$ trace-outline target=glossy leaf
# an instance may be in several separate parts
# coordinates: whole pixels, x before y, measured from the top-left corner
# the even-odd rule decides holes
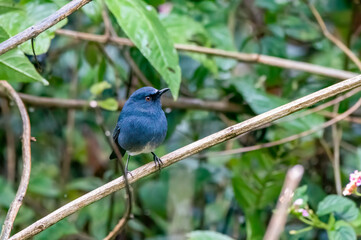
[[[108,7],[116,17],[118,23],[141,52],[161,75],[164,79],[170,88],[174,98],[177,98],[181,80],[180,68],[178,64],[178,55],[168,34],[158,18],[157,14],[152,6],[148,6],[141,0],[106,0],[107,5]]]
[[[336,222],[334,229],[327,232],[330,240],[356,240],[356,234],[353,228],[347,223],[343,221],[340,221]]]
[[[0,56],[0,80],[6,80],[10,82],[30,82],[39,81],[45,84],[49,83],[42,77],[40,75],[36,70],[32,64],[24,54],[17,48],[9,51],[1,55]],[[5,30],[0,26],[0,43],[9,37],[9,36]]]
[[[103,81],[102,82],[96,83],[91,86],[90,91],[94,96],[100,95],[105,89],[107,89],[111,88],[111,84],[107,83],[109,82]]]
[[[107,99],[99,101],[98,102],[99,106],[104,109],[111,111],[116,111],[118,108],[118,102],[113,98],[107,98]]]
[[[39,22],[53,13],[60,8],[54,3],[48,2],[44,3],[39,0],[29,1],[24,4],[21,3],[14,5],[21,10],[8,12],[0,15],[0,25],[8,32],[11,37],[17,34],[31,26]],[[35,53],[39,55],[47,52],[50,46],[51,39],[54,37],[54,31],[62,27],[68,22],[66,18],[47,30],[43,32],[34,39],[34,45]],[[33,55],[33,52],[31,46],[31,42],[30,40],[20,45],[21,50],[25,52],[26,54]]]
[[[335,214],[335,217],[338,217],[347,221],[351,221],[356,219],[360,213],[354,202],[348,198],[336,195],[328,195],[324,200],[319,203],[317,211],[317,215],[321,216],[333,213]]]

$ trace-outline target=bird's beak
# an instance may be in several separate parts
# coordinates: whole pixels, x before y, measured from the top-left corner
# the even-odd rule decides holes
[[[165,88],[163,89],[158,91],[157,95],[160,97],[162,95],[166,92],[170,90],[169,88]]]

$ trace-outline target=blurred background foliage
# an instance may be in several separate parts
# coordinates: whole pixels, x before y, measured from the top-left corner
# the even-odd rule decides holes
[[[103,1],[94,0],[51,29],[39,35],[34,42],[38,62],[36,62],[29,41],[16,50],[20,61],[25,61],[22,51],[32,63],[21,69],[27,73],[20,76],[1,65],[1,78],[12,77],[12,84],[18,92],[44,97],[100,100],[108,129],[113,129],[118,118],[117,100],[125,99],[137,88],[150,84],[156,88],[172,86],[173,93],[188,98],[234,102],[242,108],[241,112],[235,113],[185,109],[165,109],[169,126],[166,142],[155,152],[161,156],[224,128],[233,123],[241,121],[333,84],[338,80],[298,71],[258,64],[243,63],[230,59],[182,51],[178,52],[182,83],[164,81],[161,72],[138,49],[84,41],[55,34],[54,30],[64,28],[87,33],[103,34],[105,30],[102,12],[107,10]],[[328,195],[336,193],[333,170],[329,153],[333,151],[332,133],[330,128],[279,146],[244,153],[219,156],[210,153],[274,141],[297,134],[324,123],[327,119],[322,114],[314,113],[308,116],[277,123],[265,129],[246,134],[177,163],[132,185],[134,197],[132,217],[119,239],[240,239],[262,239],[281,190],[287,168],[299,163],[305,167],[305,174],[301,183],[310,208],[316,211],[320,202]],[[166,29],[170,43],[183,43],[239,52],[257,53],[358,72],[357,68],[340,50],[324,37],[307,5],[299,0],[146,0],[147,8],[156,10],[160,28]],[[13,234],[70,201],[120,175],[115,163],[108,160],[110,149],[91,109],[50,108],[28,105],[33,137],[37,139],[32,144],[32,173],[28,191],[15,223]],[[125,206],[123,190],[96,202],[56,224],[38,235],[33,239],[103,239],[123,214]],[[6,213],[16,191],[21,171],[21,120],[15,107],[2,108],[0,118],[0,224],[4,221]],[[338,0],[312,1],[332,32],[360,57],[361,51],[361,7],[358,1]],[[2,41],[49,15],[69,1],[36,0],[6,1],[0,2],[0,37]],[[342,134],[340,153],[342,184],[347,184],[349,172],[361,168],[361,129],[359,123],[344,121],[337,124]],[[349,233],[339,238],[317,227],[303,233],[290,235],[289,231],[308,226],[290,215],[282,239],[355,239],[356,223],[347,228],[337,225],[334,229]],[[8,136],[13,136],[16,154],[16,178],[11,178],[7,168],[7,154],[11,149]],[[150,161],[150,155],[144,154],[132,158],[129,168],[134,169]],[[108,13],[116,35],[123,37],[128,36],[118,24],[116,14]],[[341,103],[336,112],[343,113],[361,96],[355,95]],[[147,82],[142,81],[131,62],[142,72]],[[129,21],[130,29],[137,26],[135,22]],[[356,218],[360,218],[359,209],[355,207]],[[350,198],[358,206],[360,202],[357,198]],[[9,104],[2,99],[2,106]],[[354,112],[355,118],[361,112]],[[40,73],[35,72],[34,65]]]

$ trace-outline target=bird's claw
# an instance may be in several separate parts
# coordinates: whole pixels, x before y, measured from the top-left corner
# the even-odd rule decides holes
[[[158,157],[154,154],[153,160],[155,164],[159,171],[161,170],[161,165],[162,167],[163,163],[159,157]]]
[[[128,178],[128,174],[133,178],[134,178],[133,173],[132,175],[131,171],[125,170],[125,174]]]

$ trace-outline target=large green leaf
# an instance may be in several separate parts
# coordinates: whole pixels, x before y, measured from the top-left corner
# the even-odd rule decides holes
[[[39,74],[31,63],[25,55],[17,48],[9,51],[4,54],[0,55],[0,80],[6,80],[12,82],[28,82],[39,81],[45,84],[49,83]],[[0,26],[0,43],[9,37],[9,36],[5,30]]]
[[[115,16],[120,26],[141,52],[161,75],[167,83],[172,93],[174,98],[177,98],[181,80],[181,74],[178,62],[178,55],[169,36],[160,21],[153,7],[147,5],[141,0],[106,0],[107,6]]]
[[[333,213],[335,214],[335,216],[343,219],[347,221],[351,221],[356,219],[359,215],[359,211],[354,202],[348,198],[336,195],[328,195],[324,200],[320,202],[318,206],[317,215],[321,216]]]
[[[353,228],[347,223],[343,221],[337,221],[334,229],[327,232],[330,240],[356,240],[356,234]]]
[[[29,27],[39,22],[53,13],[60,7],[57,4],[49,2],[45,2],[38,0],[28,1],[24,4],[20,3],[12,6],[18,10],[11,9],[7,12],[0,15],[0,26],[2,26],[10,36],[13,36],[24,30]],[[35,54],[41,54],[46,53],[50,46],[51,39],[54,37],[54,31],[62,27],[67,23],[67,19],[64,19],[52,27],[47,30],[43,32],[35,38],[34,44]],[[31,41],[27,41],[20,45],[21,50],[30,55],[34,54],[31,47]]]
[[[171,13],[166,17],[162,19],[162,22],[172,39],[176,43],[184,43],[194,45],[198,44],[210,47],[211,45],[208,34],[205,29],[201,23],[196,21],[190,17],[185,15],[173,14]],[[214,60],[205,54],[193,53],[186,52],[185,54],[200,62],[213,73],[216,74],[218,70]]]
[[[16,5],[18,4],[15,4],[12,0],[12,2],[8,0],[0,0],[0,14],[2,14],[12,11],[20,10],[21,8]]]

